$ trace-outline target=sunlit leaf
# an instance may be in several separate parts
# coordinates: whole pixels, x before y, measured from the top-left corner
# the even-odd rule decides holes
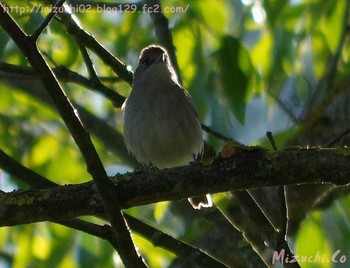
[[[150,267],[166,267],[170,265],[170,261],[174,258],[174,255],[167,251],[161,248],[151,244],[151,243],[140,236],[138,235],[133,235],[135,243],[143,256],[146,256],[146,261]]]
[[[256,43],[256,44],[251,51],[251,59],[254,66],[261,74],[262,76],[266,76],[269,73],[273,59],[273,50],[272,48],[273,42],[272,38],[269,33],[265,33],[267,34],[262,35],[260,41]],[[271,55],[272,56],[267,56],[267,55]]]
[[[64,65],[69,68],[77,59],[80,53],[78,49],[78,45],[72,37],[64,34],[66,30],[59,24],[53,23],[49,25],[51,30],[50,34],[43,34],[39,41],[39,47],[43,49],[43,50],[47,50],[50,54],[49,55],[56,65]]]
[[[337,91],[346,90],[350,66],[350,51],[347,38],[343,48],[337,52],[344,27],[348,27],[343,18],[347,11],[347,1],[283,0],[260,1],[248,0],[237,1],[227,0],[165,0],[161,2],[166,20],[154,20],[154,14],[145,11],[112,13],[101,9],[101,1],[91,1],[100,4],[100,10],[85,5],[72,16],[80,27],[87,32],[122,62],[135,68],[140,50],[147,45],[160,43],[168,26],[173,40],[167,39],[169,46],[174,45],[184,85],[189,91],[197,108],[201,121],[209,125],[212,129],[250,145],[259,144],[266,148],[272,147],[264,137],[265,131],[275,129],[274,137],[279,150],[288,145],[288,141],[301,133],[297,130],[307,128],[301,120],[310,117],[308,113],[310,99],[317,98],[326,103],[331,102],[331,98],[325,100],[316,86],[329,78],[324,76],[333,56],[338,52],[340,58],[334,69],[336,78],[328,90],[335,98]],[[41,97],[44,91],[40,91],[41,84],[37,76],[23,76],[13,79],[14,73],[0,69],[0,147],[24,165],[60,184],[84,182],[91,179],[81,154],[56,110],[52,106],[33,97],[27,89],[36,89]],[[96,237],[56,224],[46,222],[32,225],[0,228],[0,267],[122,267],[121,260],[110,244]],[[209,243],[213,251],[217,249],[226,257],[238,249],[236,244],[227,252],[210,242],[216,239],[222,230],[212,224],[209,210],[198,211],[186,210],[175,202],[163,202],[130,208],[123,211],[156,226],[161,230],[196,246]],[[321,258],[327,258],[337,250],[341,250],[340,256],[349,256],[350,243],[348,238],[350,209],[349,198],[345,197],[321,212],[313,213],[301,226],[296,238],[296,252],[301,256],[314,256],[319,252]],[[78,47],[78,42],[59,20],[54,18],[43,32],[36,44],[50,66],[63,65],[73,71],[89,78],[86,66]],[[77,103],[122,134],[122,112],[115,109],[106,97],[87,92],[89,87],[70,81],[71,77],[59,81],[72,103]],[[11,0],[2,0],[7,7],[25,7],[24,12],[12,8],[11,15],[27,34],[31,34],[43,20],[50,9],[50,3],[38,0],[25,1]],[[150,241],[132,233],[138,249],[150,267],[175,267],[181,260],[174,255],[153,245]],[[130,92],[130,85],[117,79],[117,74],[89,47],[88,52],[98,75],[106,86],[125,96]],[[28,60],[0,26],[0,61],[29,67]],[[110,145],[114,138],[107,140],[98,136],[89,128],[94,144],[105,167],[128,164],[119,159],[117,151],[111,151]],[[1,191],[29,189],[27,184],[1,170],[3,175],[0,179]],[[215,194],[214,200],[230,216],[233,199],[230,193]],[[301,116],[297,127],[279,106],[277,98]],[[204,138],[218,153],[224,145],[222,141],[205,132]],[[336,263],[310,263],[302,263],[301,267],[346,267]],[[257,23],[253,14],[257,4],[267,19]],[[107,223],[88,215],[85,220],[102,224]],[[189,7],[185,13],[176,12],[176,7]],[[333,120],[337,126],[347,120]],[[341,113],[347,107],[338,107],[337,112]],[[108,0],[109,4],[119,5],[116,1]],[[265,97],[271,93],[275,98]],[[165,31],[159,35],[160,27]],[[245,266],[251,265],[249,258]],[[28,8],[36,8],[35,13]],[[127,166],[131,171],[135,166]]]
[[[192,12],[196,12],[198,17],[203,18],[203,23],[214,30],[218,34],[223,34],[228,21],[228,16],[229,6],[227,2],[223,1],[215,1],[205,0],[203,1],[194,1],[190,4],[189,8],[191,8]]]
[[[40,260],[43,261],[47,260],[49,256],[52,251],[52,246],[53,242],[50,238],[50,236],[46,227],[47,226],[43,224],[39,224],[35,226],[37,227],[37,231],[35,237],[33,238],[32,251],[34,256]]]
[[[321,224],[322,222],[322,214],[318,212],[314,212],[312,217],[309,218],[303,222],[297,236],[296,241],[296,255],[299,256],[302,267],[310,268],[313,267],[329,268],[332,264],[331,263],[332,257],[331,248],[323,229]]]
[[[323,34],[315,32],[312,37],[312,41],[313,59],[313,65],[314,71],[318,78],[321,78],[328,66],[327,62],[328,60],[327,55],[331,54],[330,53],[330,50],[327,44],[325,36]]]
[[[320,30],[322,30],[330,48],[334,52],[337,48],[343,31],[345,26],[347,25],[343,25],[344,16],[345,16],[346,5],[346,1],[328,1],[328,5],[320,4],[319,6],[324,8],[324,15],[320,23]]]
[[[154,217],[158,223],[159,222],[160,222],[165,215],[167,210],[168,208],[169,210],[169,203],[167,202],[160,202],[156,204],[154,210]]]
[[[36,228],[32,225],[27,225],[20,229],[22,230],[16,234],[15,233],[17,244],[16,242],[17,249],[17,253],[13,261],[13,267],[24,267],[29,263],[32,261],[33,257],[31,249],[31,246],[33,241],[34,233],[34,228]]]
[[[54,159],[58,152],[59,146],[57,139],[56,139],[50,135],[46,135],[48,136],[42,136],[37,145],[33,148],[31,160],[32,164],[36,165],[40,165],[50,160]]]

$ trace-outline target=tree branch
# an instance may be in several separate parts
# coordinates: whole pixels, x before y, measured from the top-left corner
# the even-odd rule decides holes
[[[70,34],[74,37],[78,44],[82,45],[91,50],[106,64],[111,68],[113,72],[126,82],[130,84],[132,83],[133,71],[128,70],[127,66],[112,54],[97,41],[93,36],[88,33],[78,25],[68,12],[61,14],[57,14],[63,24],[67,30],[69,34]],[[51,5],[55,4],[55,0],[46,0],[43,2],[50,3]]]
[[[48,25],[53,18],[54,18],[56,14],[56,10],[63,5],[66,0],[58,0],[54,7],[51,11],[45,18],[31,36],[31,37],[35,43],[44,30]]]
[[[227,266],[211,256],[208,255],[200,250],[189,245],[147,224],[129,215],[124,214],[131,228],[136,232],[140,234],[150,240],[155,246],[159,246],[174,253],[181,258],[186,260],[190,263],[195,267],[202,267],[200,268],[209,267],[229,267]]]
[[[21,29],[6,11],[5,7],[0,3],[1,14],[0,19],[0,24],[4,30],[8,33],[26,57],[41,79],[48,93],[72,135],[86,163],[88,171],[94,180],[102,197],[102,203],[110,219],[118,244],[118,249],[121,258],[126,267],[146,267],[142,260],[138,255],[135,248],[128,228],[124,219],[117,199],[112,192],[110,188],[110,184],[105,170],[88,134],[83,127],[73,108],[38,49],[35,42],[21,30]]]
[[[254,147],[245,149],[237,149],[232,157],[226,159],[218,158],[211,166],[203,166],[197,163],[187,166],[163,170],[152,170],[145,172],[137,172],[114,176],[114,190],[122,208],[126,208],[163,201],[176,200],[208,193],[213,193],[242,190],[268,186],[289,185],[308,183],[332,183],[338,185],[345,185],[350,183],[350,171],[348,167],[350,163],[350,150],[346,148],[326,149],[305,149],[297,148],[273,152]],[[0,226],[9,226],[26,223],[50,220],[52,221],[66,219],[83,215],[100,215],[104,212],[99,194],[93,182],[88,182],[77,185],[68,185],[42,190],[34,190],[8,193],[0,192]],[[5,170],[9,163],[0,158],[0,164]]]
[[[111,101],[115,107],[121,107],[126,98],[109,88],[102,83],[96,83],[93,79],[85,77],[76,72],[71,70],[64,66],[59,66],[52,69],[55,75],[60,81],[64,81],[70,83],[74,83],[82,86],[87,89],[98,93],[103,96],[107,99]],[[0,79],[5,79],[17,85],[18,80],[27,79],[25,78],[39,79],[33,68],[25,66],[15,65],[4,62],[0,62]],[[110,77],[109,80],[115,79],[114,80],[115,83],[118,78],[114,77],[115,78]],[[98,77],[99,80],[107,79],[108,78]]]
[[[168,20],[164,15],[162,11],[161,5],[159,0],[146,0],[145,3],[146,7],[148,5],[154,8],[152,9],[155,10],[161,10],[158,12],[150,12],[149,14],[153,22],[155,28],[156,36],[160,45],[164,46],[167,50],[169,54],[172,64],[173,65],[179,80],[180,84],[182,84],[182,80],[176,56],[175,46],[173,44],[172,36],[168,26]]]
[[[326,68],[325,72],[314,89],[308,101],[307,101],[304,109],[311,111],[315,108],[315,105],[325,104],[329,101],[329,97],[325,95],[329,95],[329,91],[332,95],[332,89],[333,89],[336,78],[337,71],[341,60],[342,51],[346,48],[346,42],[350,32],[349,29],[350,5],[350,1],[347,0],[344,10],[344,14],[342,19],[343,21],[342,25],[343,29],[338,42],[337,47],[334,53],[330,58]],[[311,113],[307,113],[309,118]]]
[[[221,262],[198,249],[191,246],[133,217],[129,215],[124,215],[133,231],[138,233],[150,241],[156,246],[166,249],[196,266],[205,267],[227,267],[221,263]],[[25,167],[0,150],[0,166],[6,166],[5,170],[12,175],[20,178],[22,182],[27,184],[34,189],[42,189],[60,186],[43,177],[39,174]],[[113,229],[108,225],[100,225],[77,219],[72,218],[67,220],[58,220],[54,222],[89,234],[98,237],[107,241],[116,248],[119,246],[113,234]],[[103,211],[99,213],[102,215]]]

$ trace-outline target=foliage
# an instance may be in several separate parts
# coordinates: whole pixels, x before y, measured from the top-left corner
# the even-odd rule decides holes
[[[168,18],[184,87],[190,92],[202,122],[214,129],[244,144],[255,144],[269,147],[264,134],[269,129],[275,136],[278,148],[288,145],[293,138],[302,136],[310,121],[315,120],[329,100],[347,91],[342,86],[347,79],[350,70],[349,57],[349,47],[346,42],[348,22],[349,1],[278,0],[274,1],[244,0],[196,1],[165,0],[161,2],[164,15]],[[89,180],[84,162],[74,142],[55,109],[26,90],[42,86],[34,75],[9,74],[4,66],[0,65],[0,148],[24,165],[59,184],[74,184]],[[40,223],[0,229],[0,263],[7,267],[119,267],[120,261],[110,245],[101,239],[52,223]],[[139,51],[147,45],[158,42],[150,14],[142,9],[120,11],[121,6],[112,1],[115,12],[108,12],[106,6],[83,5],[73,1],[67,1],[71,8],[81,8],[74,13],[74,18],[80,26],[130,68],[136,68]],[[311,213],[292,238],[298,255],[313,255],[318,252],[327,259],[338,249],[350,258],[350,244],[345,238],[349,233],[350,199],[346,197],[339,199],[335,201],[328,209]],[[127,213],[138,217],[182,240],[198,245],[206,243],[197,237],[212,230],[211,222],[198,212],[196,217],[182,204],[158,203],[150,205],[128,209]],[[59,20],[52,20],[39,39],[38,45],[51,68],[63,66],[85,77],[90,77],[77,42]],[[69,99],[115,129],[122,135],[121,110],[114,107],[110,99],[95,90],[65,79],[60,81]],[[33,33],[47,14],[49,4],[44,1],[24,1],[8,0],[1,2],[10,8],[10,14],[27,34]],[[125,148],[113,149],[108,145],[113,142],[94,135],[93,140],[102,161],[110,175],[132,169],[136,166],[130,156],[122,153]],[[135,234],[135,242],[146,262],[152,267],[175,267],[178,260],[175,255],[152,246],[149,241]],[[105,85],[127,98],[131,86],[118,78],[97,55],[88,50],[98,76]],[[20,66],[29,65],[14,43],[4,31],[0,28],[0,61]],[[16,189],[28,189],[24,183],[8,174],[0,172],[0,189],[7,192]],[[230,194],[225,193],[214,196],[214,201],[225,211]],[[206,141],[219,152],[224,143],[206,134]],[[302,267],[342,267],[340,263],[309,263]],[[338,133],[334,133],[317,145],[325,144]],[[101,224],[99,219],[88,219]]]

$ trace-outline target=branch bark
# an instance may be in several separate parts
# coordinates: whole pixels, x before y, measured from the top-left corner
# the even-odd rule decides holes
[[[290,185],[309,183],[329,183],[337,185],[347,185],[350,181],[350,171],[348,167],[350,163],[350,149],[344,148],[326,149],[314,148],[310,149],[304,148],[296,148],[277,151],[269,151],[255,147],[236,148],[232,156],[228,158],[219,157],[211,165],[205,166],[198,163],[194,163],[188,166],[162,170],[153,170],[117,175],[113,178],[115,195],[118,197],[121,208],[125,208],[157,202],[182,199],[207,193],[215,193],[229,191],[235,191],[269,186]],[[21,191],[9,193],[0,192],[0,226],[10,226],[41,221],[54,221],[72,218],[83,215],[100,215],[104,214],[101,198],[94,183],[88,182],[83,184],[69,185],[40,190]],[[0,165],[5,169],[9,167],[6,159],[0,158]]]
[[[40,78],[51,99],[55,105],[60,115],[70,132],[82,155],[86,163],[87,169],[95,182],[102,197],[102,203],[109,217],[117,241],[118,246],[117,250],[126,267],[146,267],[142,259],[138,254],[134,246],[129,230],[119,206],[118,200],[113,194],[110,189],[110,184],[106,172],[90,138],[89,134],[85,130],[76,114],[73,107],[63,91],[48,65],[46,63],[36,45],[36,39],[25,34],[8,13],[4,5],[0,3],[0,25],[13,40],[25,56]]]

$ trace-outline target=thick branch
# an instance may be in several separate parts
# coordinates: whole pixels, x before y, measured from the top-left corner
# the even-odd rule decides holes
[[[185,243],[129,215],[124,215],[126,218],[130,227],[134,231],[147,239],[156,246],[166,249],[191,263],[196,267],[228,267],[219,261],[203,252],[199,249]],[[0,149],[0,167],[2,166],[6,172],[20,179],[34,189],[41,189],[59,186],[35,172],[23,166]],[[53,221],[59,224],[81,231],[108,241],[112,245],[116,248],[118,248],[118,244],[113,233],[112,228],[108,225],[100,225],[77,219],[70,219],[66,220]]]
[[[5,7],[0,2],[0,12],[1,10],[0,25],[10,36],[18,46],[41,79],[45,88],[50,96],[77,145],[86,163],[88,171],[93,178],[102,196],[102,202],[108,214],[116,237],[118,242],[118,249],[121,257],[126,267],[145,267],[145,265],[135,249],[128,228],[124,219],[117,199],[110,190],[110,183],[108,180],[107,175],[96,151],[88,134],[83,127],[75,113],[74,109],[59,85],[51,70],[43,58],[36,45],[31,38],[26,35],[6,11]]]
[[[303,183],[332,183],[338,185],[344,185],[350,183],[350,150],[345,148],[329,149],[303,149],[297,148],[274,152],[268,151],[258,148],[250,148],[246,149],[236,149],[232,158],[222,159],[217,159],[212,165],[206,166],[195,164],[188,166],[158,171],[154,170],[118,175],[114,179],[114,189],[122,208],[123,208],[170,200],[176,200],[207,193],[214,193],[247,189],[269,186],[302,184]],[[61,220],[83,215],[99,215],[104,212],[99,194],[94,184],[91,182],[82,184],[62,186],[48,189],[8,193],[0,193],[0,226],[7,226],[49,220]]]

